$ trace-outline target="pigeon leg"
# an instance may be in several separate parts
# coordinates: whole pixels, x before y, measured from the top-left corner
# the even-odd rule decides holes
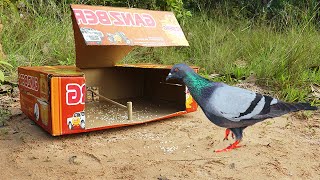
[[[231,150],[234,149],[241,147],[242,146],[238,145],[242,139],[243,128],[244,129],[247,127],[241,127],[239,128],[230,128],[226,130],[226,135],[230,133],[230,131],[233,133],[236,138],[236,141],[234,143],[223,149],[215,150],[215,152],[226,152]]]
[[[225,140],[229,140],[228,137],[230,133],[231,130],[227,128],[225,132],[225,136],[223,140],[224,141]],[[232,139],[234,139],[234,134],[235,133],[231,132]]]
[[[236,140],[234,143],[223,149],[219,149],[214,151],[218,153],[219,152],[227,152],[233,150],[231,149],[235,149],[240,147],[242,146],[238,145],[240,142],[240,140]]]
[[[230,129],[226,129],[225,134],[225,136],[223,140],[228,140],[228,136],[229,136],[231,130]],[[233,135],[233,134],[232,133],[232,135]]]

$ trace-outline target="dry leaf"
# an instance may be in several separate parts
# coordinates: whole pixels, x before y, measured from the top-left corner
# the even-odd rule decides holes
[[[320,99],[320,86],[316,84],[312,84],[311,87],[313,97],[314,96]]]

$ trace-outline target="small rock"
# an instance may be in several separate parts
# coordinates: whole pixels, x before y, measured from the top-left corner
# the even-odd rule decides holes
[[[231,163],[229,166],[230,169],[235,169],[235,163]]]
[[[51,162],[50,157],[49,159],[48,155],[44,161],[45,162]]]
[[[22,112],[20,108],[11,108],[10,111],[11,115],[14,116],[22,114]]]
[[[257,80],[257,79],[256,75],[252,73],[253,74],[251,74],[246,78],[244,82],[246,83],[250,83],[255,84]]]
[[[13,88],[12,97],[16,98],[19,97],[20,91],[19,93],[19,88],[17,87],[15,87]]]
[[[166,177],[161,175],[156,179],[159,180],[170,180]]]
[[[29,160],[31,160],[40,159],[34,156],[30,157],[29,156]]]
[[[8,92],[12,90],[12,86],[10,85],[1,85],[0,88],[0,93],[3,93]]]
[[[78,165],[81,164],[80,162],[76,160],[77,158],[77,156],[71,156],[69,159],[69,163],[72,164]]]

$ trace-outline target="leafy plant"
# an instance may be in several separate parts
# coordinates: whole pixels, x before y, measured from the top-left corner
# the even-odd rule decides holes
[[[5,0],[3,11],[0,15],[4,28],[0,38],[4,50],[7,56],[6,62],[16,67],[23,65],[31,66],[38,65],[72,65],[75,61],[75,55],[73,33],[70,16],[69,3],[131,7],[158,10],[172,10],[180,19],[180,23],[191,47],[145,48],[137,48],[122,60],[123,63],[147,63],[173,64],[183,62],[188,64],[200,66],[200,73],[206,75],[221,74],[213,80],[226,82],[232,84],[238,83],[243,77],[248,77],[252,71],[256,77],[256,84],[272,90],[273,94],[286,101],[309,101],[319,105],[319,100],[315,98],[308,99],[310,91],[310,84],[320,84],[320,43],[320,37],[319,24],[320,14],[318,1],[293,1],[277,0],[265,1],[243,0],[234,1],[214,0],[147,0],[143,1],[135,0],[70,0],[58,1],[48,0],[44,1],[28,0],[15,1]],[[3,64],[0,68],[3,76],[5,70],[11,67]],[[21,2],[26,5],[19,9],[14,6]],[[241,66],[235,66],[238,60],[245,63]]]
[[[13,66],[7,62],[0,59],[0,85],[2,81],[3,82],[5,79],[4,69],[8,68],[9,67],[13,68]]]

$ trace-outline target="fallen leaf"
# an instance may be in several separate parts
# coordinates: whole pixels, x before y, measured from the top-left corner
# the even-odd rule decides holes
[[[211,74],[210,73],[209,78],[212,79],[216,77],[220,77],[222,75],[218,74]]]
[[[311,87],[312,95],[318,98],[320,98],[320,86],[316,84],[312,84]]]

